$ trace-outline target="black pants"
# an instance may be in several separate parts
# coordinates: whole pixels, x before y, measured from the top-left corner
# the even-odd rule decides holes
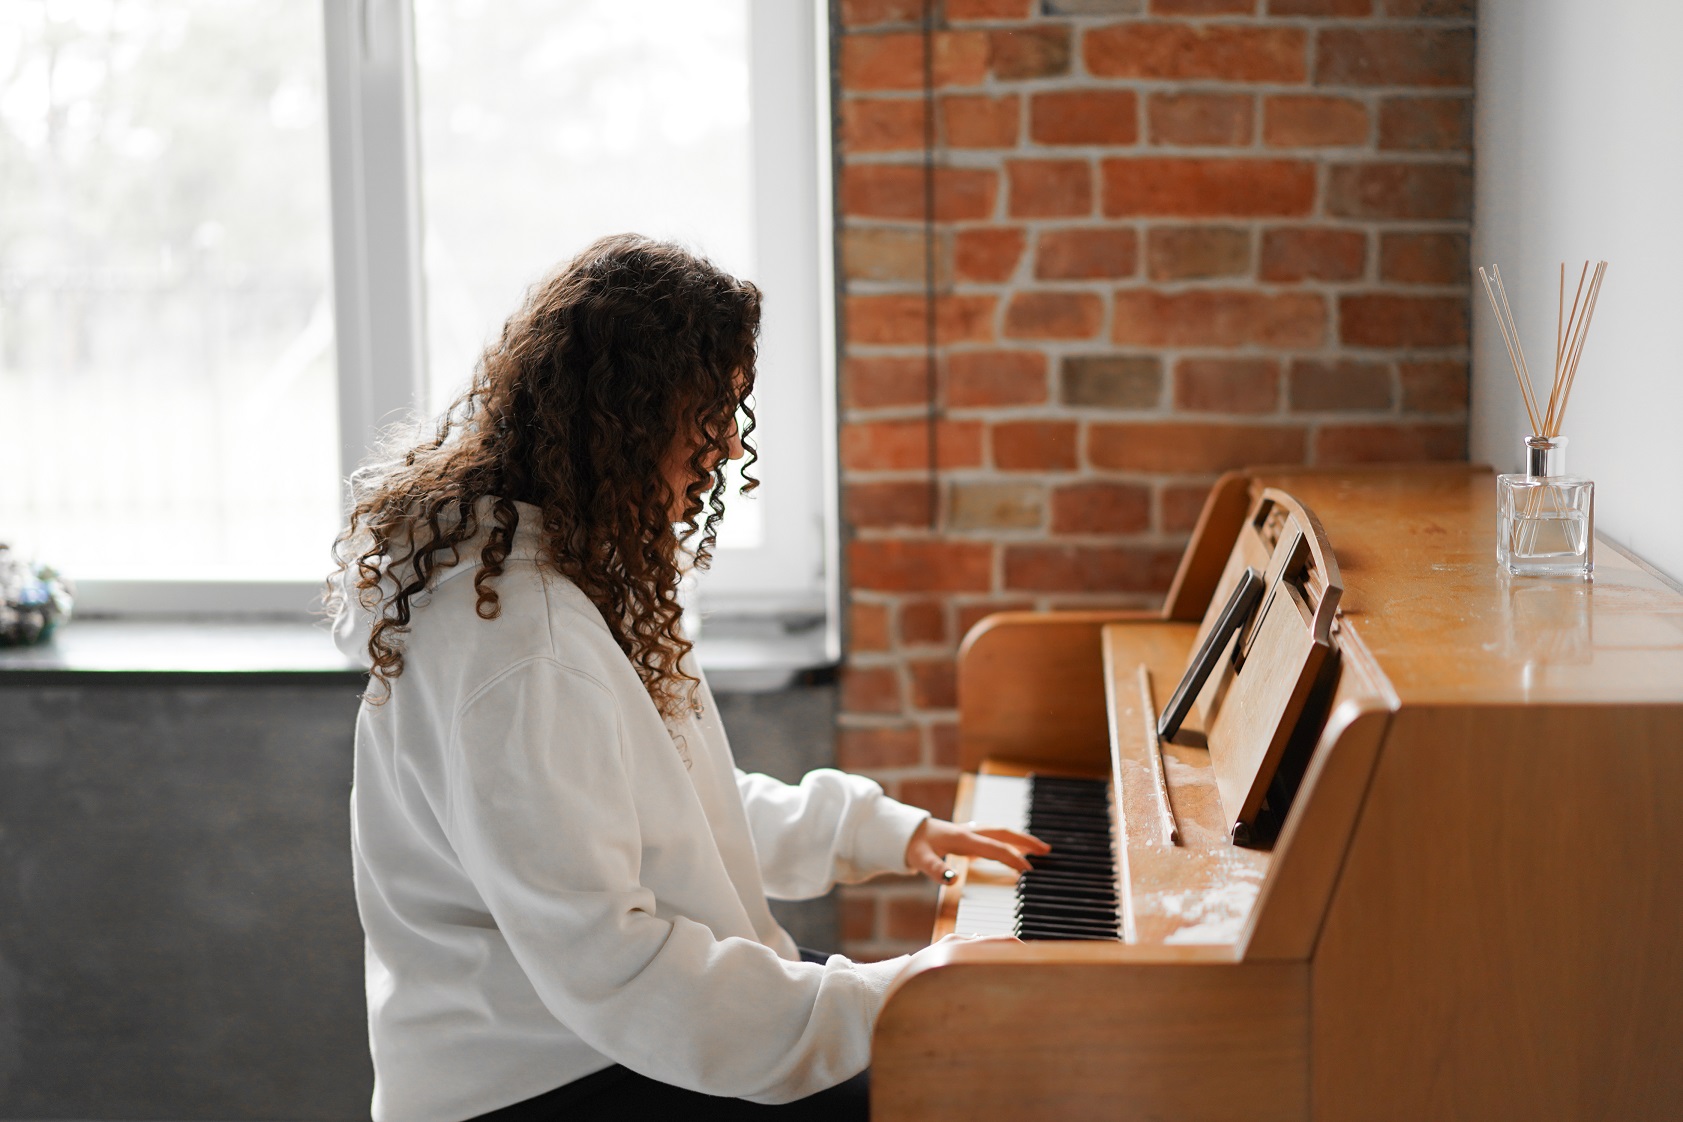
[[[730,1122],[741,1119],[775,1122],[869,1122],[869,1070],[836,1086],[791,1103],[769,1106],[686,1090],[648,1078],[617,1064],[552,1091],[478,1117],[472,1122],[594,1122],[598,1120],[669,1119],[698,1122]],[[825,962],[826,956],[802,949],[802,958],[808,961]]]

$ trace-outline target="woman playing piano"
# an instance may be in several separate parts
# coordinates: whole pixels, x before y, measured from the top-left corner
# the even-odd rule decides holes
[[[889,799],[868,779],[820,769],[794,787],[736,770],[715,705],[682,631],[676,591],[686,550],[705,568],[722,508],[726,461],[748,454],[760,292],[675,246],[622,235],[600,241],[532,291],[432,436],[357,474],[355,507],[337,544],[332,593],[337,641],[371,667],[372,681],[358,718],[352,810],[356,892],[364,926],[376,1122],[621,1117],[863,1118],[870,1032],[888,986],[908,960],[868,963],[801,954],[770,914],[766,897],[805,898],[877,873],[915,870],[942,879],[946,854],[986,855],[1020,868],[1044,846],[1024,834],[959,827]]]

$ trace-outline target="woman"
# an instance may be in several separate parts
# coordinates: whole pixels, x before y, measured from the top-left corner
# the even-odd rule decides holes
[[[358,720],[352,806],[356,888],[365,933],[375,1122],[646,1116],[863,1117],[870,1032],[889,984],[907,962],[805,961],[768,911],[766,896],[813,897],[842,881],[913,869],[941,879],[947,853],[989,856],[1020,868],[1043,845],[1021,833],[965,830],[888,799],[870,780],[822,769],[793,787],[735,770],[715,706],[681,629],[677,587],[687,541],[697,567],[707,566],[724,495],[726,462],[748,449],[760,293],[677,247],[625,235],[601,240],[531,292],[432,437],[357,476],[354,512],[336,547],[336,639],[374,674]]]

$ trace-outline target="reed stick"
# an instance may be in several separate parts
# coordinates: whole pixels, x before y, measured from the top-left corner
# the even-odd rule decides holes
[[[1557,322],[1554,370],[1546,407],[1540,411],[1523,348],[1499,268],[1493,265],[1489,275],[1482,266],[1478,270],[1497,320],[1534,434],[1552,439],[1558,437],[1608,263],[1604,260],[1596,263],[1592,275],[1589,262],[1584,262],[1570,311],[1564,300],[1565,263],[1561,263],[1557,294]]]

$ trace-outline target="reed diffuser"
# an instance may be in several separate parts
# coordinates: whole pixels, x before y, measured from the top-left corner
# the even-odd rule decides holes
[[[1592,273],[1585,262],[1569,312],[1565,300],[1565,264],[1561,264],[1554,370],[1547,403],[1541,412],[1499,269],[1492,265],[1493,276],[1479,269],[1518,382],[1532,432],[1525,440],[1525,472],[1498,476],[1497,562],[1513,575],[1559,575],[1588,576],[1593,572],[1594,482],[1565,472],[1566,439],[1560,431],[1607,265],[1600,260]]]

